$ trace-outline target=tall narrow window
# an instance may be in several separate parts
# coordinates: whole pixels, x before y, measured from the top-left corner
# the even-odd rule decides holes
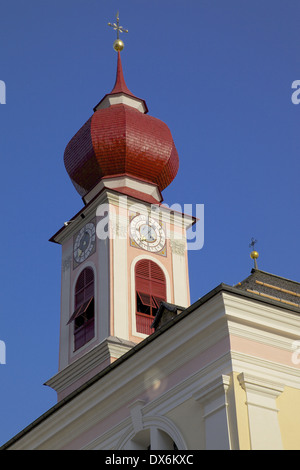
[[[74,350],[77,350],[89,341],[94,337],[94,274],[92,268],[85,268],[81,273],[78,278],[75,289],[75,310],[68,323],[74,322]]]
[[[136,326],[137,332],[138,332],[150,335],[154,330],[151,326],[161,302],[162,301],[166,300],[166,282],[164,274],[160,267],[157,264],[150,260],[141,260],[136,264],[135,271],[136,303]]]

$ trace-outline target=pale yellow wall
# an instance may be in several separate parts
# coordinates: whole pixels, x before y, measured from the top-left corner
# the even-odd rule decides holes
[[[294,389],[290,387],[285,387],[283,393],[277,398],[276,403],[278,410],[278,418],[284,450],[300,450],[300,430],[299,426],[300,420],[300,390]],[[249,432],[248,415],[246,401],[246,394],[240,385],[237,377],[238,373],[234,373],[233,378],[233,390],[235,402],[239,445],[240,450],[247,450],[251,449]]]
[[[250,440],[249,429],[248,414],[246,400],[246,393],[241,386],[239,382],[237,373],[233,373],[232,382],[231,393],[234,395],[235,405],[236,421],[237,425],[238,441],[237,445],[239,446],[237,450],[250,450]]]
[[[278,414],[278,418],[281,432],[282,440],[284,450],[300,450],[300,425],[299,427],[300,419],[300,390],[295,389],[290,387],[285,387],[283,393],[277,398],[276,403],[279,410]]]

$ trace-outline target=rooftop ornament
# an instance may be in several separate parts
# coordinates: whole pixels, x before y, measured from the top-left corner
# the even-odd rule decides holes
[[[254,265],[255,269],[258,269],[257,262],[257,258],[259,257],[259,253],[255,250],[254,249],[256,242],[257,244],[257,239],[256,241],[252,236],[251,241],[251,243],[249,245],[250,248],[252,248],[252,250],[250,254],[250,256],[254,261]]]
[[[124,47],[124,43],[123,42],[119,37],[119,33],[128,33],[128,30],[124,29],[123,27],[119,25],[119,12],[117,12],[116,19],[117,20],[116,23],[108,23],[109,26],[113,27],[113,29],[117,31],[117,38],[114,42],[113,44],[113,48],[118,52],[122,51]]]

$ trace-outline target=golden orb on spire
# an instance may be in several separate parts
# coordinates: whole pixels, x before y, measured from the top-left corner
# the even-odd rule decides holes
[[[114,50],[118,52],[123,50],[124,46],[124,44],[122,40],[120,39],[116,39],[113,44],[113,46]]]
[[[259,257],[259,253],[258,252],[254,250],[254,252],[253,250],[250,254],[250,257],[253,259],[257,259]]]

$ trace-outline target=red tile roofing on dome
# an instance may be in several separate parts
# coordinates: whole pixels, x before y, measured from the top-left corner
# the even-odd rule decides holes
[[[175,177],[179,166],[179,158],[170,130],[164,122],[147,114],[141,112],[128,104],[120,102],[103,108],[96,107],[94,113],[69,142],[64,152],[64,161],[66,169],[76,189],[81,196],[85,196],[103,177],[125,174],[157,185],[161,191],[170,184]],[[118,53],[118,62],[116,82],[112,92],[107,96],[117,94],[134,96],[128,89],[125,83],[121,64],[120,53]]]

